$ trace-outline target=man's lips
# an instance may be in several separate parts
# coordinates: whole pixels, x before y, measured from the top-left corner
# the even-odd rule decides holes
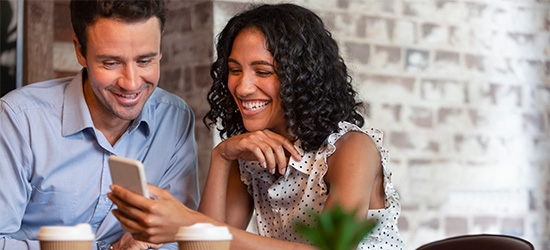
[[[130,94],[122,94],[114,93],[118,96],[125,98],[133,99],[134,98],[138,95],[138,93]]]
[[[124,93],[112,92],[115,97],[118,101],[119,102],[125,105],[133,105],[138,101],[140,96],[141,96],[141,92],[133,93]]]

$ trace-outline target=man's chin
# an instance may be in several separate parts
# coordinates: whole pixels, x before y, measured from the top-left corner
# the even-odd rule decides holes
[[[115,112],[115,115],[120,119],[128,121],[131,121],[137,118],[140,114],[142,110],[143,109],[135,109],[135,108],[131,110],[124,110],[120,112]]]

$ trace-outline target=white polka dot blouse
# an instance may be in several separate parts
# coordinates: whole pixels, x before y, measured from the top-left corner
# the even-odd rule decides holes
[[[317,152],[304,152],[301,148],[299,139],[294,145],[302,155],[302,159],[299,163],[291,158],[286,173],[282,176],[270,174],[267,169],[262,168],[257,161],[239,161],[241,175],[241,179],[247,187],[249,194],[253,196],[257,230],[260,235],[287,241],[309,243],[295,232],[294,223],[297,219],[309,225],[315,222],[309,215],[312,210],[318,213],[322,211],[328,195],[328,188],[323,179],[329,167],[326,160],[336,149],[334,143],[346,133],[352,131],[360,131],[370,136],[377,146],[381,159],[381,164],[383,169],[386,200],[386,205],[385,209],[369,210],[367,218],[377,220],[378,224],[372,233],[363,239],[356,249],[370,249],[385,250],[406,249],[398,231],[397,222],[400,212],[399,197],[391,182],[391,173],[387,166],[389,161],[388,151],[382,147],[383,133],[377,129],[364,130],[348,122],[339,122],[339,131],[330,135],[323,146]]]

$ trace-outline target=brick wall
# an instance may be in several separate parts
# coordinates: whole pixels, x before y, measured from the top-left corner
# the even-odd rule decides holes
[[[401,196],[403,208],[399,228],[410,250],[430,241],[461,234],[478,233],[496,233],[520,236],[534,243],[537,249],[550,250],[550,212],[550,58],[548,54],[550,35],[550,4],[548,0],[414,0],[295,0],[294,2],[310,8],[322,17],[339,43],[361,97],[370,106],[366,126],[381,128],[385,133],[385,145],[391,152],[394,184]],[[214,37],[232,14],[243,8],[247,1],[171,0],[169,21],[163,43],[163,68],[160,86],[181,96],[192,106],[197,115],[197,138],[201,154],[200,163],[204,175],[207,170],[213,135],[204,128],[201,120],[208,107],[204,99],[210,83],[208,68],[213,56]]]
[[[196,116],[195,128],[199,151],[199,159],[201,182],[203,188],[210,160],[210,152],[213,146],[212,133],[207,130],[202,121],[202,119],[210,107],[205,98],[211,84],[209,71],[213,56],[214,33],[213,28],[213,5],[211,1],[191,1],[171,0],[169,4],[168,18],[162,43],[162,50],[163,54],[161,72],[161,78],[159,86],[182,97],[191,107],[194,111]]]
[[[550,7],[548,1],[512,1],[500,0],[486,1],[324,0],[298,0],[292,1],[310,8],[322,17],[339,43],[362,99],[370,105],[367,126],[380,127],[385,133],[385,145],[391,152],[394,184],[402,198],[403,209],[399,227],[410,250],[430,241],[461,234],[478,233],[496,233],[516,235],[530,240],[539,249],[550,249],[548,238],[550,231],[550,200],[547,195],[550,190],[550,128],[550,59],[548,55],[550,19]],[[221,26],[232,11],[241,7],[243,1],[215,1],[215,19]]]

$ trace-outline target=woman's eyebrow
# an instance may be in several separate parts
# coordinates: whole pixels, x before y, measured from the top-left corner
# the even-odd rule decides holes
[[[267,62],[269,61],[261,60],[251,61],[250,65],[264,65],[274,67],[273,63]],[[241,65],[237,60],[230,58],[228,58],[228,62],[230,63],[234,63],[236,64]]]
[[[273,67],[273,64],[267,61],[261,60],[256,60],[258,61],[254,61],[250,64],[253,65],[265,65]]]

